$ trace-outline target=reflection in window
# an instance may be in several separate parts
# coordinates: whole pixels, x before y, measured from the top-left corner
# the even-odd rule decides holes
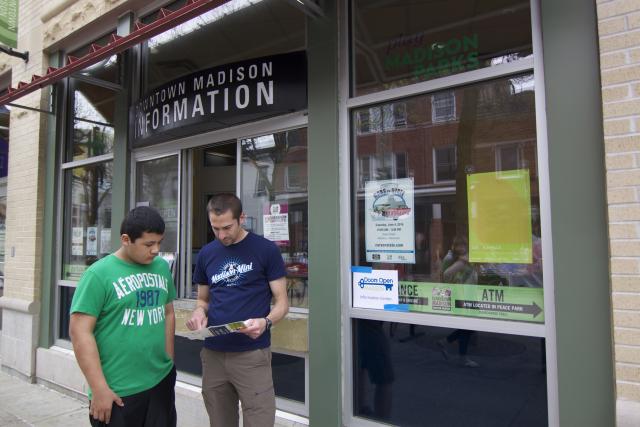
[[[357,128],[358,134],[377,133],[384,131],[388,131],[407,126],[407,112],[405,103],[394,103],[358,111],[358,123]]]
[[[535,108],[531,74],[529,74],[465,86],[446,92],[416,96],[401,100],[406,106],[407,127],[401,131],[386,131],[382,129],[377,133],[354,133],[354,151],[356,170],[353,184],[357,202],[355,211],[354,240],[357,264],[387,270],[398,270],[399,280],[420,283],[455,283],[538,288],[542,287],[542,267],[539,230]],[[403,234],[394,234],[402,220],[392,221],[388,227],[372,227],[374,214],[365,202],[367,188],[375,188],[378,182],[380,186],[410,185],[414,204],[409,221],[414,228]],[[435,123],[428,111],[433,100],[446,102],[450,113],[443,112],[441,116],[456,114],[451,110],[457,109],[457,119]],[[370,115],[371,111],[383,111],[394,102],[353,110],[353,124],[359,125],[363,116]],[[399,252],[399,242],[409,248],[412,258],[392,258],[392,252]],[[495,232],[486,220],[497,217],[506,219]],[[452,265],[456,271],[468,257],[465,274],[445,270]],[[517,319],[539,321],[541,317],[534,306],[531,316]],[[481,246],[497,238],[497,246]],[[383,253],[378,258],[366,254]],[[401,294],[401,301],[410,301]]]
[[[90,77],[118,84],[120,81],[119,71],[120,57],[119,55],[113,55],[93,64],[80,71],[79,74]],[[105,46],[111,42],[111,35],[115,33],[115,28],[114,30],[102,37],[93,41],[79,49],[72,52],[68,55],[80,58],[90,53],[92,44],[96,44],[100,46]]]
[[[161,248],[162,253],[169,253],[177,257],[178,223],[178,193],[179,189],[178,176],[178,163],[177,156],[169,156],[163,158],[136,163],[136,206],[153,206],[160,214],[165,222],[165,233]]]
[[[455,152],[456,148],[455,145],[449,145],[444,147],[434,147],[435,178],[435,182],[451,181],[455,180],[456,172],[456,157]]]
[[[353,5],[353,58],[354,80],[353,95],[357,96],[476,69],[494,66],[531,56],[531,27],[529,1],[519,0],[508,0],[497,2],[479,2],[471,0],[461,0],[454,2],[435,2],[427,0],[401,0],[390,2],[379,2],[371,0],[354,0]]]
[[[386,424],[404,426],[512,426],[535,427],[548,425],[546,385],[545,340],[541,338],[472,331],[466,331],[467,341],[449,341],[451,337],[461,337],[460,330],[372,320],[358,319],[353,321],[353,391],[354,415]],[[503,402],[497,405],[488,402],[487,395],[491,402]],[[460,345],[465,346],[463,355]]]
[[[523,167],[525,163],[522,150],[519,144],[507,144],[496,148],[496,170],[510,170],[519,169]]]
[[[77,281],[88,266],[112,251],[111,244],[111,226],[112,202],[111,198],[112,182],[112,162],[105,162],[66,170],[64,178],[65,184],[64,233],[62,279],[66,280]]]
[[[242,60],[305,49],[305,16],[299,9],[285,2],[274,0],[249,1],[245,0],[232,0],[191,20],[152,38],[148,42],[148,61],[145,69],[147,73],[145,92],[186,74],[224,64],[236,62]],[[185,0],[179,0],[163,7],[174,11],[185,4]],[[146,23],[154,22],[157,16],[157,11],[142,20]],[[247,31],[247,22],[252,22],[251,31]]]
[[[73,138],[71,142],[72,146],[67,155],[67,161],[74,161],[110,153],[113,151],[114,133],[113,122],[115,110],[115,91],[83,82],[76,81],[76,88],[74,92],[74,99]]]
[[[242,179],[241,197],[246,218],[256,219],[252,224],[252,231],[274,241],[280,249],[287,269],[287,290],[291,307],[308,308],[307,284],[308,266],[308,204],[307,185],[308,181],[307,164],[307,136],[306,129],[299,129],[253,138],[241,139],[242,155]]]
[[[73,297],[75,291],[74,287],[61,286],[59,288],[60,311],[59,320],[59,334],[58,338],[66,340],[70,340],[69,332],[70,314],[70,310]]]
[[[453,91],[447,91],[432,95],[432,122],[440,122],[452,120],[455,120],[455,95]]]

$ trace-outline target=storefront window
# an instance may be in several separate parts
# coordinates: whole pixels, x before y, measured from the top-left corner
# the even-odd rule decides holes
[[[81,75],[98,79],[117,84],[120,84],[119,65],[120,59],[119,55],[113,55],[109,57],[97,62],[82,70],[78,73]],[[81,58],[91,52],[91,44],[90,44],[70,53],[70,56]],[[115,33],[115,30],[91,43],[101,46],[105,46],[111,42],[111,34]]]
[[[275,242],[281,250],[287,272],[287,290],[291,307],[308,308],[308,204],[307,181],[307,133],[305,128],[241,140],[242,154],[242,197],[244,210],[247,217],[246,228]]]
[[[357,319],[353,321],[353,389],[354,415],[390,425],[409,426],[515,426],[530,427],[547,425],[547,396],[545,350],[544,338],[442,328],[374,320]]]
[[[115,110],[115,98],[116,92],[110,89],[86,83],[81,81],[73,80],[74,88],[74,100],[73,109],[74,113],[73,124],[73,137],[71,141],[71,148],[67,153],[67,161],[74,161],[111,153],[113,149],[114,135],[113,121]]]
[[[529,1],[517,0],[506,0],[483,2],[467,0],[452,2],[413,1],[403,0],[382,3],[370,0],[353,0],[353,65],[355,69],[353,95],[357,96],[445,76],[514,61],[532,55],[530,10]]]
[[[157,209],[165,222],[165,233],[161,248],[162,256],[169,261],[172,267],[177,256],[178,234],[178,197],[179,185],[178,156],[170,156],[162,158],[137,163],[136,176],[136,206],[149,206]]]
[[[300,10],[285,2],[274,0],[251,1],[245,0],[232,0],[227,3],[150,39],[147,44],[146,79],[145,92],[178,77],[204,69],[241,60],[300,50],[305,49],[305,16]],[[185,1],[181,0],[164,7],[174,10],[185,5]],[[157,17],[157,12],[143,19],[145,23],[153,22]]]
[[[67,196],[63,215],[64,219],[63,257],[62,280],[77,281],[88,266],[112,251],[111,244],[111,220],[112,162],[105,162],[96,164],[69,169],[65,171],[65,192]]]
[[[406,127],[387,130],[383,126],[366,133],[360,132],[362,114],[374,110],[385,111],[385,104],[353,111],[355,165],[354,192],[357,196],[354,230],[357,265],[379,270],[397,271],[400,282],[396,304],[399,310],[544,323],[542,270],[533,75],[525,74],[469,85],[445,92],[421,95],[401,100],[406,106]],[[365,302],[378,288],[365,281],[354,287],[354,307],[383,309]],[[453,118],[438,121],[433,111],[443,99],[453,100]]]

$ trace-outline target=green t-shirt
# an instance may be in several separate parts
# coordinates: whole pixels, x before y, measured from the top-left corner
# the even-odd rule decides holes
[[[147,390],[158,384],[172,370],[173,362],[165,350],[165,305],[175,299],[175,290],[173,280],[167,263],[157,256],[150,265],[130,264],[112,254],[91,265],[83,275],[74,294],[70,311],[88,314],[97,318],[94,332],[103,372],[109,386],[117,395],[124,397]],[[89,399],[93,395],[89,390]]]

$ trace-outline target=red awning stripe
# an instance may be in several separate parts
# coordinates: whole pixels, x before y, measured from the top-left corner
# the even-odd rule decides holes
[[[152,37],[177,26],[208,11],[226,3],[231,0],[189,0],[186,5],[175,11],[170,11],[166,9],[161,9],[157,20],[149,24],[136,23],[136,30],[125,36],[111,35],[111,41],[105,46],[92,44],[89,53],[80,58],[67,56],[66,65],[59,68],[49,66],[45,76],[33,76],[30,83],[20,82],[17,88],[8,88],[7,93],[0,97],[0,105],[10,103],[27,94],[45,87],[86,68],[91,65],[138,44]]]

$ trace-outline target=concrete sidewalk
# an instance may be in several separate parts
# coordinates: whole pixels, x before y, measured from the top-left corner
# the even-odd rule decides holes
[[[0,426],[5,427],[39,426],[56,427],[85,427],[89,425],[88,414],[88,403],[73,398],[37,384],[31,384],[19,378],[13,377],[0,371]]]

